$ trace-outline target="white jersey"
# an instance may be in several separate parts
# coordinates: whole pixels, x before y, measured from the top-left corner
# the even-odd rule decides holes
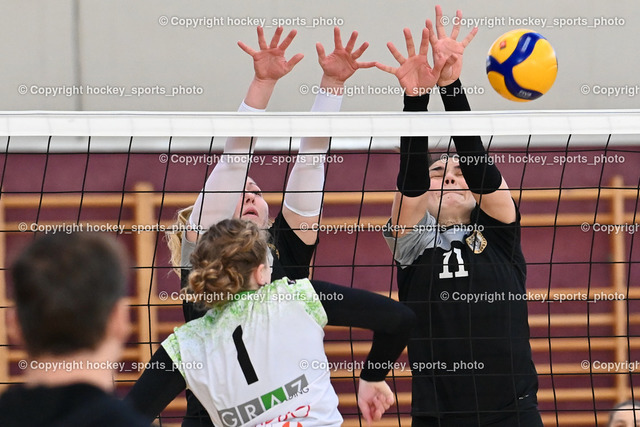
[[[236,294],[235,300],[221,307],[214,307],[202,317],[175,329],[162,345],[184,377],[187,385],[207,410],[216,426],[238,427],[243,426],[281,426],[286,427],[341,426],[342,418],[337,409],[338,399],[330,381],[327,359],[323,348],[324,328],[327,322],[327,316],[310,282],[306,279],[291,282],[285,277],[257,290]]]

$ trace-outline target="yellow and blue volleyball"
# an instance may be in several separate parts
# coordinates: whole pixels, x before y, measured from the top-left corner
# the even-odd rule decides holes
[[[486,71],[491,85],[501,96],[512,101],[523,102],[529,101],[539,98],[551,88],[557,75],[557,59],[553,47],[543,36],[536,32],[524,29],[506,32],[494,42],[489,52],[486,65]]]

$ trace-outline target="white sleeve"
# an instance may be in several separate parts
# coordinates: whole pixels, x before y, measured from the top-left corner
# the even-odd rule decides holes
[[[191,225],[203,232],[210,226],[224,219],[231,218],[244,189],[250,165],[250,159],[255,143],[255,139],[251,137],[230,137],[226,140],[223,153],[219,161],[209,176],[202,191],[195,202],[190,218]],[[255,109],[242,102],[238,112],[263,112],[264,110]]]
[[[330,139],[325,137],[305,137],[301,139],[299,152],[289,178],[284,198],[284,205],[292,211],[302,216],[310,217],[319,215],[321,210],[322,194],[324,183],[324,165],[327,152],[329,148]],[[317,95],[311,110],[313,112],[339,112],[343,96],[333,95],[322,91]]]

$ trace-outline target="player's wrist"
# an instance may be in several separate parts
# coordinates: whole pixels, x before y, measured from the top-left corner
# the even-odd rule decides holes
[[[427,111],[430,97],[429,93],[424,93],[420,95],[414,96],[405,93],[403,97],[403,102],[404,106],[403,111],[408,112],[414,112]]]
[[[344,88],[345,80],[343,80],[334,76],[330,76],[326,74],[323,74],[320,84],[320,88],[329,93],[335,95],[341,96],[344,92]]]
[[[412,88],[403,88],[403,93],[405,97],[412,97],[414,98],[419,96],[420,94],[420,90],[416,87]]]
[[[276,81],[266,80],[255,77],[251,83],[244,101],[246,105],[255,109],[265,110],[275,87]]]
[[[279,79],[260,77],[256,75],[255,74],[252,83],[253,84],[258,87],[266,89],[273,89]]]
[[[388,372],[374,371],[364,368],[361,372],[359,379],[366,383],[380,383],[385,381],[386,376]]]
[[[368,384],[384,383],[385,381],[385,379],[373,379],[369,378],[368,380],[363,378],[362,375],[360,375],[359,380],[361,383]]]
[[[438,86],[442,89],[444,94],[449,95],[447,94],[452,94],[455,90],[461,88],[462,86],[460,79],[461,78],[456,78],[458,79],[452,80],[438,81]]]

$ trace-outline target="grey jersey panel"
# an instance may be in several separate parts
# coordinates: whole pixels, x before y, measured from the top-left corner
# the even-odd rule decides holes
[[[409,266],[427,249],[437,247],[441,248],[446,251],[451,250],[451,243],[455,241],[462,241],[469,232],[463,227],[456,227],[449,229],[437,224],[434,217],[427,211],[424,217],[406,233],[398,238],[394,238],[391,231],[391,219],[387,224],[387,228],[383,231],[383,235],[390,249],[394,255],[394,259],[400,263],[402,268]]]

